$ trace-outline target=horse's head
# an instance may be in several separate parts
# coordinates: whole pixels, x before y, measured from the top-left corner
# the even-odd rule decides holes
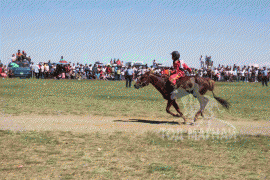
[[[146,72],[145,74],[139,77],[137,81],[134,85],[135,88],[138,89],[149,85],[150,81],[150,75],[151,73],[150,72]]]

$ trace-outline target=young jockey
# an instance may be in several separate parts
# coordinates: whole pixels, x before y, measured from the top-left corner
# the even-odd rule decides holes
[[[184,60],[179,60],[180,56],[180,53],[178,51],[174,51],[170,54],[172,55],[173,65],[174,70],[171,73],[171,75],[169,79],[174,89],[176,89],[177,88],[176,81],[178,79],[184,76],[185,76],[184,70],[190,71],[189,72],[190,74],[192,70],[182,61]]]

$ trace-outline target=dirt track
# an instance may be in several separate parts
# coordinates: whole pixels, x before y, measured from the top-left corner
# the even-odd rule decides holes
[[[235,131],[247,134],[255,134],[270,135],[270,121],[258,121],[254,122],[248,121],[232,121],[210,120],[210,121],[201,119],[196,126],[179,124],[175,121],[179,120],[174,118],[166,119],[158,119],[139,117],[108,117],[86,116],[66,116],[62,115],[58,116],[39,116],[35,115],[31,116],[15,116],[5,115],[0,118],[0,129],[8,129],[17,131],[26,130],[34,130],[38,131],[55,130],[66,131],[81,132],[86,133],[98,131],[106,133],[117,131],[127,131],[137,133],[135,134],[142,133],[148,131],[162,131],[162,129],[169,129],[175,131],[180,129],[184,130],[193,129],[202,129],[206,130],[208,128],[215,129],[220,128],[218,129],[233,130],[235,127]]]

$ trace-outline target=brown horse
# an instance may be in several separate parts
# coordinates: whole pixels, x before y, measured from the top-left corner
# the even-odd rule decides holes
[[[230,105],[226,100],[220,98],[215,96],[213,92],[214,88],[214,81],[208,78],[204,78],[196,76],[187,76],[179,78],[176,83],[178,89],[174,90],[170,83],[168,76],[162,76],[154,74],[150,72],[147,72],[138,79],[134,86],[137,89],[141,88],[150,84],[150,83],[162,94],[163,98],[167,100],[166,112],[176,117],[182,117],[184,120],[184,125],[187,122],[185,116],[180,111],[179,107],[176,101],[177,98],[180,98],[186,95],[191,94],[200,101],[200,110],[195,114],[194,122],[196,121],[199,115],[203,116],[203,111],[208,103],[209,99],[203,96],[208,90],[212,92],[215,99],[224,107],[228,109]],[[178,113],[179,114],[174,114],[169,110],[172,104]]]

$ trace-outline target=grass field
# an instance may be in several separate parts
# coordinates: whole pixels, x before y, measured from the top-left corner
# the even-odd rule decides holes
[[[45,115],[52,114],[56,115],[60,113],[66,115],[70,114],[75,115],[84,115],[88,114],[106,116],[117,116],[121,115],[126,116],[147,116],[157,118],[161,117],[164,118],[171,116],[165,112],[166,104],[159,92],[151,85],[139,90],[133,88],[125,88],[125,81],[94,81],[84,80],[80,81],[76,80],[41,80],[31,79],[27,80],[13,79],[1,79],[0,82],[1,85],[0,90],[2,102],[0,106],[4,110],[5,114],[19,115],[26,114],[41,114]],[[216,95],[229,100],[232,106],[230,110],[225,112],[227,116],[243,118],[247,120],[257,120],[262,119],[269,120],[270,114],[270,91],[268,87],[262,87],[260,83],[217,83],[214,91]],[[181,110],[185,112],[184,106],[181,100],[177,100],[181,106]],[[212,96],[208,91],[207,95]]]
[[[110,132],[98,131],[85,133],[70,131],[27,131],[17,132],[9,130],[0,130],[0,179],[143,179],[270,179],[269,167],[270,153],[270,136],[255,135],[239,135],[231,137],[226,135],[205,134],[196,141],[193,134],[176,134],[160,131],[151,131],[141,134],[135,131],[118,131]],[[134,117],[148,117],[154,119],[164,119],[172,117],[165,112],[166,104],[159,92],[150,85],[142,89],[126,88],[124,81],[114,82],[109,81],[67,80],[39,80],[1,79],[0,83],[2,122],[4,116],[8,115],[12,117],[39,116],[74,116],[78,118],[84,116],[93,116],[116,117],[121,116]],[[269,122],[270,118],[270,90],[258,83],[216,83],[215,95],[228,99],[232,106],[230,110],[225,110],[221,107],[209,110],[212,102],[207,107],[207,114],[211,111],[223,119],[242,120],[248,123],[259,121]],[[189,113],[190,109],[183,100],[178,99],[182,112]],[[193,99],[184,98],[191,104],[199,104]],[[212,97],[211,92],[206,95]]]

